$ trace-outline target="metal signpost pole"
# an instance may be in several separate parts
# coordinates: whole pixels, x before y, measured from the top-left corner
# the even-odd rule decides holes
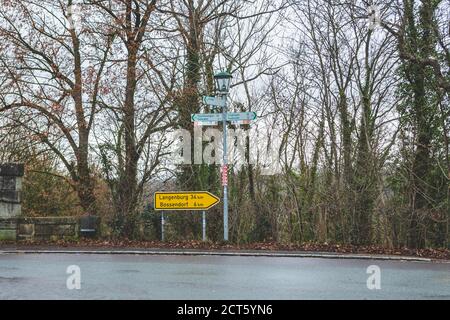
[[[202,211],[202,239],[204,243],[206,240],[206,212],[204,211]]]
[[[165,242],[164,241],[164,226],[165,222],[164,215],[164,211],[161,211],[161,241]]]
[[[227,93],[222,94],[222,99],[225,99],[223,109],[223,165],[222,170],[228,170],[227,164]],[[227,181],[223,185],[223,192],[224,202],[223,206],[224,210],[224,241],[228,241],[228,204],[227,185]],[[222,175],[227,173],[222,172]]]
[[[205,97],[204,100],[207,104],[214,104],[222,107],[223,141],[223,153],[222,176],[223,193],[224,203],[223,207],[224,209],[224,241],[228,241],[228,213],[227,174],[228,169],[227,148],[227,103],[227,98],[230,86],[232,75],[227,72],[223,71],[213,75],[216,82],[217,98],[219,99],[215,99],[210,97]]]

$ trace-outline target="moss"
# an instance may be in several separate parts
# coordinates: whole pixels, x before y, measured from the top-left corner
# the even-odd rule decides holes
[[[0,241],[14,241],[16,240],[16,236],[17,234],[16,230],[0,230]]]

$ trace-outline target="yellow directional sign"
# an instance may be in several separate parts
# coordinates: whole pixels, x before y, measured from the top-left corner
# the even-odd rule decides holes
[[[189,191],[185,192],[154,192],[154,210],[205,210],[209,209],[215,205],[220,202],[220,199],[214,195],[206,191]]]

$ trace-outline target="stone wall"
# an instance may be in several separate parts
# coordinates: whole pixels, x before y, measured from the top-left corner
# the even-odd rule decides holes
[[[0,218],[18,218],[21,214],[21,198],[22,182],[22,178],[24,174],[24,164],[0,164]]]
[[[95,237],[98,233],[100,224],[98,217],[93,216],[79,217],[22,217],[21,208],[22,178],[24,174],[24,164],[0,164],[0,241],[33,240],[44,240],[71,239],[83,236]]]
[[[4,240],[11,241],[16,240],[17,234],[17,219],[8,218],[10,219],[2,218],[0,218],[0,241],[6,241]]]
[[[76,217],[23,217],[17,220],[18,227],[17,238],[19,240],[52,240],[72,238],[76,238],[79,236],[80,224],[80,218]]]
[[[0,164],[0,240],[16,240],[17,236],[17,220],[21,215],[21,202],[22,180],[24,173],[24,164]]]

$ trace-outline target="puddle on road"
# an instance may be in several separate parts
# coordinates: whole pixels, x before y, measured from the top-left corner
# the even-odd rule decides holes
[[[117,270],[118,273],[140,273],[140,271],[136,270]]]
[[[8,277],[0,276],[0,283],[15,283],[24,281],[27,279],[24,277]]]
[[[17,267],[4,267],[0,266],[0,272],[3,271],[16,271],[20,269]]]

